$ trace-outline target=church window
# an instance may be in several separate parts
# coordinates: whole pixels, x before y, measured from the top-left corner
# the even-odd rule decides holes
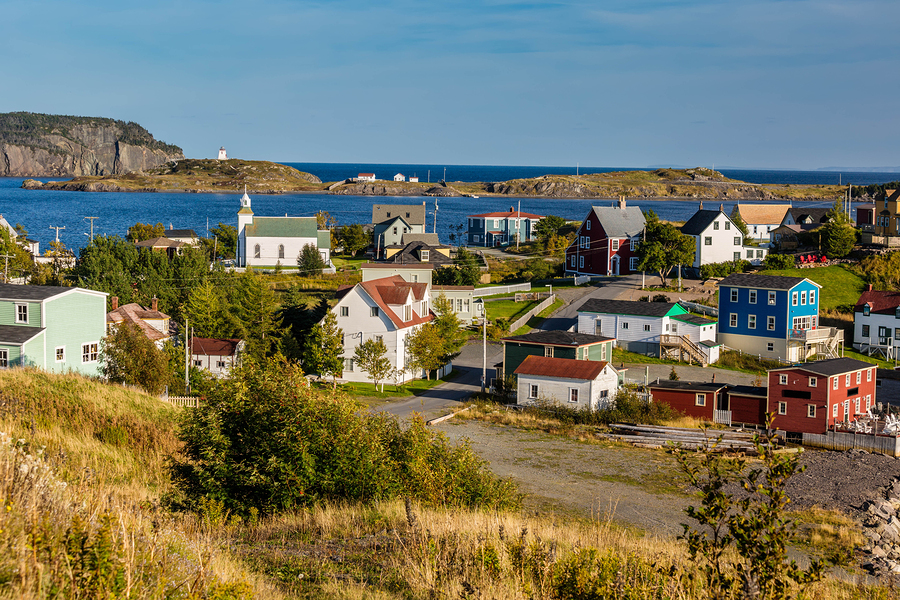
[[[284,259],[285,255],[285,251],[283,243],[278,246],[278,258],[280,259]]]
[[[261,251],[259,243],[254,246],[254,258],[259,259],[261,255]]]

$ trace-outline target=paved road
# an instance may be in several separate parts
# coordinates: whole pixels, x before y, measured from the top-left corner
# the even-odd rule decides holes
[[[558,297],[566,301],[566,305],[559,309],[549,318],[545,320],[542,329],[547,330],[568,330],[576,325],[577,319],[577,311],[583,303],[589,299],[631,299],[636,300],[647,293],[640,291],[641,275],[631,275],[633,276],[605,278],[592,286],[564,289],[557,291]]]

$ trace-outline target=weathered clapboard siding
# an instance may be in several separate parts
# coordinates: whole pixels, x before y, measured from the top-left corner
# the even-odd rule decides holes
[[[802,445],[841,451],[852,449],[862,449],[877,453],[896,457],[900,456],[900,438],[892,436],[887,436],[858,433],[839,433],[830,431],[824,434],[802,433]]]
[[[577,328],[578,332],[605,336],[615,338],[618,345],[628,348],[633,343],[640,343],[657,345],[657,353],[661,334],[665,333],[670,321],[669,317],[603,314],[587,313],[579,313]],[[645,330],[645,326],[649,326],[649,330]],[[641,348],[635,351],[643,351]]]
[[[89,376],[96,376],[102,374],[99,360],[83,361],[83,344],[99,344],[106,333],[106,294],[87,290],[76,289],[70,292],[49,298],[45,302],[46,347],[44,352],[45,360],[44,368],[54,372],[76,371]],[[55,350],[60,347],[64,348],[64,361],[57,362],[55,358]]]

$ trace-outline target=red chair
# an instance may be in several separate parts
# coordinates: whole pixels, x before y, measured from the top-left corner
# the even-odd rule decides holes
[[[799,257],[799,261],[801,264],[805,264],[807,262],[806,260],[806,256],[804,255],[800,255]]]
[[[822,255],[820,259],[820,262],[824,263],[828,261],[827,256],[823,255]]]

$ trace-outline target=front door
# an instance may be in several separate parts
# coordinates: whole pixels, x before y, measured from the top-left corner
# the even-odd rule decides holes
[[[615,275],[619,275],[620,273],[620,260],[618,255],[617,255],[613,257],[612,262],[612,274]]]

